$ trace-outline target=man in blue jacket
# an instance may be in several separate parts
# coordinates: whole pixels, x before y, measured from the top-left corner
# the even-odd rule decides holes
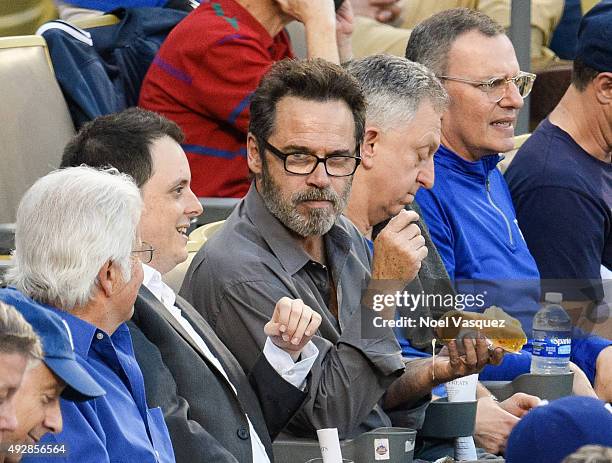
[[[535,261],[530,253],[517,222],[509,191],[501,172],[495,167],[501,159],[499,153],[511,150],[514,145],[514,127],[518,113],[531,89],[535,75],[520,71],[512,44],[500,25],[481,13],[463,9],[452,9],[433,16],[414,29],[407,47],[406,58],[429,66],[443,82],[450,97],[450,104],[442,119],[442,143],[435,156],[436,182],[431,190],[420,189],[416,197],[435,244],[451,278],[460,292],[478,294],[486,300],[484,306],[497,305],[519,319],[526,333],[531,334],[533,316],[539,307],[540,291],[540,276]],[[512,376],[529,371],[530,355],[506,356],[501,370]],[[574,347],[584,339],[575,340]],[[486,369],[481,376],[487,378]],[[583,357],[576,362],[584,363]]]

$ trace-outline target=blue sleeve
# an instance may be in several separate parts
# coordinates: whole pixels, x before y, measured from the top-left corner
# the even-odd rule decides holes
[[[597,359],[602,350],[608,347],[612,346],[612,341],[596,335],[589,335],[576,328],[572,341],[571,356],[571,360],[581,368],[587,376],[592,385],[594,383],[596,372],[596,365]]]
[[[427,190],[422,188],[417,191],[416,199],[421,209],[424,221],[427,225],[432,240],[435,245],[449,276],[452,282],[455,278],[455,264],[454,239],[451,226],[435,194],[432,190]]]
[[[394,328],[394,332],[400,346],[402,353],[402,357],[407,358],[427,358],[432,356],[427,353],[417,349],[413,347],[408,339],[404,336],[402,328]]]
[[[66,452],[62,456],[54,455],[45,456],[39,455],[23,458],[23,463],[67,463],[88,462],[105,463],[110,462],[106,449],[106,437],[98,420],[93,410],[95,400],[78,404],[61,399],[61,408],[63,427],[62,433],[56,434],[47,433],[41,440],[39,444],[56,444],[65,446]]]
[[[605,215],[597,204],[590,199],[570,189],[558,187],[541,187],[515,197],[515,204],[517,219],[531,253],[536,260],[542,279],[591,279],[600,280],[600,267],[604,245]]]

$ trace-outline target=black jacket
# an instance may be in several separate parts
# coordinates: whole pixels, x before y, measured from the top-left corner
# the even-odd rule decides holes
[[[225,378],[206,357],[180,324],[148,289],[142,286],[135,304],[133,317],[129,324],[137,360],[144,375],[148,406],[162,408],[171,436],[177,463],[216,462],[252,462],[251,438],[245,414],[249,417],[269,456],[273,462],[271,441],[285,425],[306,398],[306,394],[281,378],[262,355],[248,378],[234,357],[219,339],[207,323],[188,302],[177,296],[176,305],[220,362],[237,392],[237,396]]]

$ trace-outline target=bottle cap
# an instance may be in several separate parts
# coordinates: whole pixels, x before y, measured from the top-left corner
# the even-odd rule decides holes
[[[545,301],[548,302],[556,304],[560,304],[562,302],[563,298],[563,297],[562,293],[554,292],[547,292],[545,295]]]

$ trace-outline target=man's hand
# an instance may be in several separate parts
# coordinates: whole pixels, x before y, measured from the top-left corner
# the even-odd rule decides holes
[[[271,340],[274,344],[284,350],[291,355],[294,361],[298,359],[303,347],[307,344],[317,331],[321,323],[321,315],[303,303],[302,299],[291,299],[288,297],[283,297],[277,302],[271,320],[264,327],[264,332]]]
[[[435,381],[441,383],[447,382],[457,378],[466,376],[480,372],[487,364],[499,365],[503,358],[504,352],[501,348],[497,348],[493,351],[489,350],[485,337],[480,337],[475,340],[466,336],[462,341],[464,353],[462,355],[456,340],[452,340],[440,353],[433,364]]]
[[[449,344],[448,348],[444,348],[440,355],[436,356],[435,361],[431,358],[414,359],[407,362],[404,374],[393,383],[387,390],[383,407],[391,409],[413,403],[432,391],[433,387],[460,377],[467,376],[478,372],[488,363],[498,365],[503,357],[503,350],[499,348],[492,352],[488,350],[487,345],[484,339],[474,343],[472,339],[464,338],[463,343],[465,353],[461,354],[454,340]]]
[[[499,406],[516,417],[520,418],[526,414],[530,410],[535,407],[541,402],[539,397],[523,393],[516,393],[504,401],[499,403]]]
[[[304,24],[307,53],[307,58],[321,58],[336,64],[351,58],[352,51],[351,40],[353,25],[351,4],[346,0],[336,15],[333,0],[275,0],[284,13]]]
[[[407,282],[412,281],[416,276],[421,267],[422,260],[426,258],[428,251],[420,228],[416,223],[419,219],[418,213],[412,211],[402,210],[399,214],[392,218],[379,234],[374,242],[374,253],[372,267],[372,280],[399,280]]]
[[[402,10],[398,3],[401,0],[368,0],[370,7],[375,9],[375,19],[380,22],[385,23],[389,23],[395,21],[400,15]]]
[[[503,409],[491,396],[479,398],[478,400],[474,436],[475,444],[490,453],[498,455],[503,453],[506,448],[508,438],[513,428],[518,423],[519,418],[513,414]]]
[[[508,438],[513,428],[523,415],[527,413],[530,409],[538,405],[540,401],[538,397],[522,393],[517,393],[500,403],[496,402],[490,395],[478,399],[474,438],[477,445],[490,453],[497,454],[501,454],[505,451]]]
[[[288,15],[307,26],[310,22],[322,22],[333,27],[334,21],[334,4],[333,0],[276,0],[276,2],[284,13]]]
[[[352,43],[351,39],[354,28],[354,18],[352,6],[349,0],[344,0],[340,7],[336,12],[336,37],[340,62],[343,63],[352,59]]]

